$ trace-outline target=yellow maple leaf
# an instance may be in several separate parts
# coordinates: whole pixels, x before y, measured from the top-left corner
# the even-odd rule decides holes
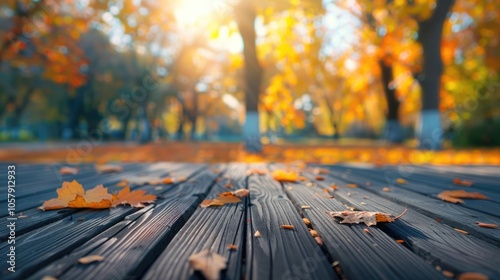
[[[151,194],[145,195],[146,191],[142,190],[130,191],[130,187],[126,187],[120,191],[113,197],[112,201],[112,205],[115,206],[122,204],[128,204],[134,207],[144,207],[143,203],[152,203],[156,200],[156,196]]]

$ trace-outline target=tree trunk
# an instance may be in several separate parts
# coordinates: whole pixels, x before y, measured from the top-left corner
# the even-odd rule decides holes
[[[441,149],[441,143],[442,133],[441,120],[439,110],[439,103],[440,81],[443,69],[443,63],[441,57],[441,41],[443,25],[451,8],[454,4],[454,0],[438,0],[432,16],[427,20],[419,22],[418,40],[422,46],[423,52],[423,67],[418,79],[420,83],[422,91],[422,107],[420,123],[417,128],[417,133],[420,143],[420,148],[433,149]]]
[[[393,69],[392,65],[387,65],[382,59],[379,63],[381,71],[381,80],[387,104],[386,125],[383,138],[391,142],[398,143],[402,142],[403,139],[401,126],[399,122],[399,113],[400,103],[397,98],[395,86],[390,86],[394,79],[393,74]]]
[[[242,38],[244,47],[243,53],[244,59],[245,100],[246,104],[246,115],[245,124],[243,128],[243,134],[246,150],[250,152],[260,152],[262,148],[260,137],[259,124],[258,105],[260,89],[262,80],[262,71],[257,58],[255,25],[256,13],[256,9],[250,0],[241,0],[235,9],[235,15],[240,34]]]

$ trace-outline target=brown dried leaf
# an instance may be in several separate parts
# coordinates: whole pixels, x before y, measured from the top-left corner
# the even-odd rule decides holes
[[[122,166],[109,164],[106,164],[102,165],[96,165],[95,168],[99,173],[104,173],[119,172],[123,171],[123,167]]]
[[[240,198],[248,196],[250,192],[249,191],[248,189],[239,189],[235,191],[234,190],[233,194]]]
[[[460,198],[469,199],[489,199],[486,196],[478,192],[469,192],[462,190],[454,190],[450,191],[443,191],[436,196],[444,201],[445,201],[453,203],[462,203],[463,205],[464,201]]]
[[[212,206],[223,206],[224,204],[223,202],[216,200],[203,200],[200,204],[200,205],[202,208],[206,208]]]
[[[206,279],[211,280],[215,280],[220,279],[220,272],[225,269],[226,269],[227,265],[227,260],[225,257],[214,252],[210,252],[209,250],[205,250],[198,253],[191,255],[188,260],[190,265],[193,269],[201,272]]]
[[[231,203],[237,203],[241,202],[241,199],[236,195],[232,192],[224,192],[220,194],[219,194],[217,198],[215,199],[221,202],[226,204],[226,203],[230,204]]]
[[[382,190],[382,191],[387,192],[391,192],[391,189],[387,187],[384,187]]]
[[[353,223],[357,224],[362,222],[369,226],[375,225],[379,222],[392,222],[401,217],[407,212],[407,208],[403,213],[396,217],[390,214],[379,212],[355,211],[349,211],[327,212],[330,216],[341,223]]]
[[[463,180],[458,178],[454,178],[453,180],[453,184],[462,186],[466,186],[468,187],[472,186],[473,182],[468,180]]]
[[[292,225],[281,225],[280,228],[285,229],[293,230],[294,228],[294,226]]]
[[[490,228],[494,229],[499,228],[499,226],[495,224],[488,223],[476,222],[476,224],[480,227],[486,228]]]
[[[143,203],[154,203],[156,199],[156,195],[146,194],[146,190],[142,190],[130,191],[130,187],[126,187],[117,193],[116,196],[113,196],[112,205],[115,206],[122,204],[128,204],[134,207],[144,207]]]
[[[405,184],[408,182],[406,180],[402,178],[399,178],[396,180],[397,184]]]
[[[313,171],[314,174],[319,175],[324,175],[329,174],[329,170],[324,168],[315,168]]]
[[[462,273],[455,279],[460,280],[487,280],[490,278],[486,275],[481,273],[475,272],[464,272],[466,273]]]
[[[105,259],[103,258],[105,257],[98,255],[91,255],[89,256],[83,257],[78,260],[80,264],[89,264],[95,262],[99,262]]]

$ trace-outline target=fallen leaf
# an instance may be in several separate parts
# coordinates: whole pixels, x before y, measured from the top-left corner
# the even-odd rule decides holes
[[[296,182],[298,179],[298,174],[292,171],[287,171],[279,169],[274,171],[273,171],[271,175],[276,181],[283,182]]]
[[[125,187],[129,186],[129,184],[127,180],[124,179],[119,182],[120,183],[114,184],[118,187]]]
[[[78,260],[80,264],[89,264],[94,262],[98,262],[104,260],[104,257],[99,255],[91,255],[89,256],[83,257]]]
[[[356,211],[349,211],[327,212],[330,216],[341,223],[349,223],[349,224],[353,223],[357,224],[362,222],[369,226],[375,225],[379,222],[392,222],[401,217],[406,213],[407,209],[401,214],[396,217],[392,215],[386,213],[378,212]]]
[[[455,274],[449,271],[443,270],[442,273],[445,277],[452,278],[453,278],[454,275]]]
[[[363,230],[364,232],[369,234],[370,233],[369,229],[365,228]]]
[[[488,223],[476,222],[476,224],[480,227],[486,228],[490,228],[494,229],[499,228],[499,226],[495,224]]]
[[[254,233],[254,237],[261,237],[261,235],[259,231],[257,231]]]
[[[232,244],[228,244],[227,247],[229,250],[234,250],[235,252],[238,248],[236,245]]]
[[[329,174],[329,170],[324,168],[315,168],[313,171],[314,174],[320,175],[324,175]]]
[[[220,201],[226,204],[226,203],[230,204],[231,203],[237,203],[241,202],[241,199],[236,195],[232,192],[223,192],[217,196],[216,200]]]
[[[202,208],[206,208],[212,206],[223,206],[224,204],[223,202],[216,200],[203,200],[200,204],[200,205]]]
[[[351,183],[346,185],[350,188],[357,188],[358,186],[358,185],[354,183]]]
[[[319,181],[323,181],[325,179],[324,176],[315,176],[315,180]]]
[[[302,207],[301,205],[301,209],[310,209],[311,207],[306,205],[303,205]]]
[[[55,277],[51,276],[44,276],[44,277],[40,279],[42,280],[59,280]]]
[[[95,168],[99,173],[106,173],[119,172],[123,171],[123,167],[118,165],[105,164],[103,165],[96,165]]]
[[[402,244],[406,241],[399,239],[395,241],[398,242],[396,243]]]
[[[462,273],[455,279],[460,280],[487,280],[490,278],[486,275],[481,273],[475,272],[464,272],[466,273]]]
[[[175,183],[175,179],[170,177],[164,177],[166,178],[162,178],[161,181],[162,184],[173,184]]]
[[[227,265],[227,260],[225,257],[214,252],[210,252],[209,250],[205,250],[198,253],[191,255],[188,260],[190,265],[193,269],[201,272],[206,279],[211,280],[215,280],[220,279],[220,272],[225,269],[226,269]]]
[[[233,184],[229,182],[229,183],[226,184],[225,187],[231,189],[233,188]]]
[[[318,236],[313,238],[315,239],[315,240],[318,245],[321,246],[323,245],[323,243],[322,239]]]
[[[293,230],[294,228],[294,226],[292,225],[281,225],[280,228],[285,229]]]
[[[397,184],[405,184],[408,182],[406,180],[402,178],[399,178],[396,180]]]
[[[240,198],[248,196],[250,192],[249,191],[248,189],[239,189],[235,191],[234,190],[233,194]]]
[[[392,190],[390,188],[386,187],[385,187],[381,190],[385,192],[389,192]]]
[[[469,192],[462,190],[454,190],[450,191],[443,191],[436,196],[444,201],[445,201],[453,203],[466,203],[460,198],[469,199],[489,199],[486,196],[478,192]]]
[[[461,233],[465,235],[468,235],[468,232],[460,229],[454,228],[454,230]]]
[[[332,190],[335,190],[339,188],[335,185],[337,184],[331,184],[330,187]]]
[[[453,180],[453,184],[462,186],[466,186],[468,187],[472,186],[473,182],[468,180],[463,180],[458,178],[454,178]]]
[[[308,228],[309,227],[311,226],[311,223],[309,219],[308,218],[304,218],[302,219]]]
[[[146,190],[140,190],[130,191],[130,187],[126,187],[120,191],[113,197],[112,204],[114,206],[126,204],[132,205],[130,206],[135,207],[144,207],[143,203],[154,203],[156,199],[156,195],[146,194]]]
[[[50,210],[59,209],[67,207],[68,203],[76,198],[77,195],[83,196],[85,192],[81,184],[74,180],[70,182],[65,181],[62,183],[62,187],[56,190],[58,197],[45,201],[39,209],[44,210]]]
[[[308,179],[306,177],[302,176],[298,176],[297,180],[300,181],[307,181]]]
[[[63,175],[73,175],[77,174],[79,170],[77,169],[79,168],[65,167],[61,167],[59,170],[60,174]]]

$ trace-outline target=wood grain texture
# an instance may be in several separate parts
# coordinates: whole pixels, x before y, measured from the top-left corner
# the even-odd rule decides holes
[[[398,244],[377,227],[368,227],[363,224],[339,224],[325,212],[332,211],[343,211],[349,209],[335,198],[329,198],[322,188],[327,186],[318,187],[317,182],[308,187],[303,181],[299,183],[285,183],[285,189],[288,195],[293,201],[297,209],[307,218],[311,221],[313,229],[317,230],[324,243],[324,245],[334,260],[339,261],[340,267],[344,275],[349,279],[441,279],[442,275],[426,262],[411,251]],[[310,206],[310,209],[302,209],[303,205]],[[369,229],[369,233],[365,233],[365,229]]]
[[[268,175],[251,175],[248,181],[248,187],[250,191],[250,201],[248,213],[249,224],[247,228],[246,247],[246,268],[245,279],[334,279],[338,278],[320,247],[316,243],[309,233],[301,217],[278,183]],[[279,228],[283,224],[295,226],[293,230]],[[261,237],[253,237],[256,231],[260,231]]]
[[[500,275],[500,268],[497,263],[500,258],[500,248],[469,235],[465,235],[456,231],[452,228],[442,224],[431,218],[411,209],[396,223],[382,223],[376,226],[393,238],[405,241],[405,245],[422,258],[443,269],[452,272],[456,275],[465,272],[475,271],[483,273],[493,279],[495,275]],[[396,216],[404,211],[405,207],[396,203],[365,190],[374,186],[362,186],[354,189],[346,187],[347,182],[337,177],[327,175],[325,181],[317,183],[321,187],[327,187],[333,182],[337,182],[338,188],[333,192],[336,198],[348,207],[352,207],[358,210],[387,212]]]
[[[23,278],[53,261],[69,253],[91,239],[138,210],[135,208],[119,206],[119,207],[103,210],[85,210],[32,231],[21,236],[16,239],[16,260],[25,264],[14,274],[4,274],[8,263],[1,263],[0,267],[4,275],[3,279],[18,278]],[[195,172],[199,170],[200,166],[194,165],[190,169],[186,170],[184,175],[187,177]],[[172,187],[165,190],[153,192],[156,194],[163,194],[173,190],[182,192],[183,188],[178,188]],[[0,250],[6,250],[7,243],[3,243],[0,247]],[[163,203],[160,199],[158,203]]]
[[[221,207],[197,208],[191,217],[147,271],[142,279],[183,279],[198,278],[200,273],[195,273],[188,265],[188,257],[204,250],[209,250],[226,257],[228,261],[226,270],[222,272],[224,279],[240,279],[242,272],[242,262],[244,250],[244,233],[246,214],[245,207],[246,197],[243,202],[235,204],[227,204]],[[207,199],[213,199],[220,193],[237,189],[246,188],[245,166],[233,164],[228,167],[223,179],[216,183],[208,195]],[[237,247],[237,251],[227,250],[230,243]],[[231,182],[234,189],[228,189],[226,185]]]
[[[383,192],[384,181],[372,181],[372,186],[362,188],[394,202],[398,204],[407,206],[425,215],[434,219],[438,219],[443,223],[455,228],[461,229],[478,238],[486,241],[496,246],[500,246],[500,230],[493,230],[479,227],[474,223],[477,221],[488,223],[500,224],[500,218],[473,210],[462,207],[462,206],[442,201],[439,199],[430,197],[411,191],[401,188],[392,187],[391,192]],[[363,176],[361,172],[347,172],[346,168],[332,167],[332,175],[347,182],[352,182],[356,183],[360,186],[364,186],[367,182],[367,178]]]
[[[133,222],[92,250],[87,252],[88,255],[99,255],[104,257],[105,261],[88,265],[73,264],[59,277],[63,279],[135,279],[141,276],[169,243],[190,217],[211,186],[217,175],[206,168],[193,178],[175,187],[169,189],[163,200],[159,201],[150,209],[141,215]],[[93,245],[91,242],[80,246],[80,250]]]

